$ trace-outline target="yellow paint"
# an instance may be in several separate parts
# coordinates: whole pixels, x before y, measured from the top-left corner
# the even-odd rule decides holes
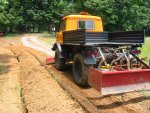
[[[78,20],[93,20],[94,22],[94,29],[92,30],[88,30],[86,31],[95,32],[103,32],[103,27],[101,18],[96,16],[86,15],[68,15],[70,16],[66,16],[61,20],[65,20],[66,18],[66,27],[64,31],[77,30],[78,28]],[[62,43],[63,43],[63,35],[62,31],[59,31],[57,37],[57,42]]]
[[[61,43],[63,43],[63,34],[61,30],[59,33],[58,31],[56,42]]]
[[[111,65],[107,64],[104,66],[100,66],[99,69],[109,69],[111,67],[109,66]]]

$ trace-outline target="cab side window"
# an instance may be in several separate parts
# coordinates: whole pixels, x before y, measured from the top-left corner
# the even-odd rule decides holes
[[[86,29],[85,26],[86,22],[84,21],[80,21],[82,20],[78,21],[78,29]]]
[[[60,28],[59,31],[65,31],[66,27],[66,20],[62,20],[60,24]]]
[[[92,20],[79,20],[78,23],[78,29],[84,29],[93,30],[94,28],[94,21]]]
[[[86,29],[94,29],[94,21],[90,20],[86,21]]]

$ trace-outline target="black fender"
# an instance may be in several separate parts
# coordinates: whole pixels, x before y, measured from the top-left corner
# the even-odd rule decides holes
[[[62,52],[62,49],[60,43],[54,43],[53,47],[52,48],[53,52],[54,51],[58,48],[59,52]]]
[[[54,52],[57,48],[60,53],[60,58],[66,58],[64,56],[63,49],[60,43],[55,43],[52,48],[52,49]]]

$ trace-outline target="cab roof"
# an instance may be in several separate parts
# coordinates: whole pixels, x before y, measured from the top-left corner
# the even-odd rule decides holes
[[[73,18],[86,19],[101,19],[101,17],[88,15],[69,15],[64,17],[63,16],[63,20],[69,18]]]

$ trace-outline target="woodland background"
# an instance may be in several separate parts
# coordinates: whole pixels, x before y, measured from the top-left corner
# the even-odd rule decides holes
[[[69,15],[70,14],[79,14],[79,12],[84,11],[88,12],[92,15],[100,16],[102,18],[104,26],[104,30],[111,31],[124,31],[135,30],[144,29],[146,30],[146,34],[150,34],[150,0],[0,0],[0,32],[8,33],[29,32],[35,32],[50,31],[50,26],[54,26],[57,28],[59,21],[59,14]]]

